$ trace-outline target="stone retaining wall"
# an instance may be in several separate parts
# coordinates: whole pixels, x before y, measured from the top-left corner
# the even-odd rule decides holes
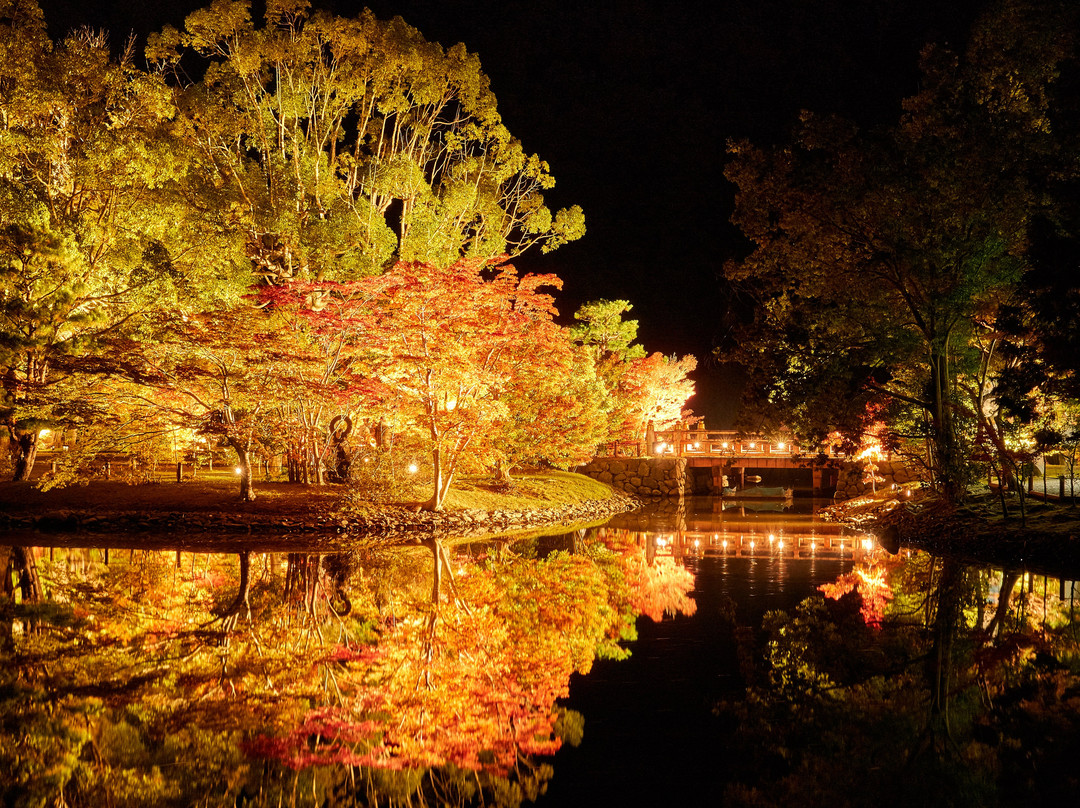
[[[862,482],[865,475],[865,464],[861,461],[844,464],[841,468],[834,498],[840,500],[850,499],[871,491],[871,484]],[[877,490],[888,489],[895,484],[898,488],[918,481],[919,477],[914,473],[900,460],[893,461],[878,461],[876,475],[885,479],[876,485]]]
[[[681,498],[686,492],[686,458],[619,458],[603,457],[594,459],[575,471],[612,486],[616,489],[640,498]]]

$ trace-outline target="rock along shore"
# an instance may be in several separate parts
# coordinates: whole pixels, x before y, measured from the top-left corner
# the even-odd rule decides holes
[[[0,532],[19,532],[101,534],[164,532],[280,535],[285,534],[319,538],[335,537],[342,539],[377,536],[387,540],[449,536],[463,537],[489,535],[518,530],[563,525],[567,527],[600,520],[639,507],[640,501],[614,490],[608,499],[581,502],[566,506],[515,510],[461,510],[432,513],[399,506],[390,506],[352,515],[317,513],[298,514],[167,511],[121,511],[74,509],[53,510],[38,514],[22,513],[0,514]]]

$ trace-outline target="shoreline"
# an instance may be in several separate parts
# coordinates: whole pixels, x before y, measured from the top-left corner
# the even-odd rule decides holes
[[[0,533],[96,538],[110,534],[126,536],[157,533],[206,536],[217,532],[227,537],[288,537],[347,542],[377,537],[386,544],[448,535],[463,538],[564,525],[568,527],[594,522],[640,507],[639,500],[603,485],[607,496],[568,502],[538,501],[534,507],[511,507],[521,499],[505,496],[506,507],[456,508],[436,512],[424,511],[409,505],[364,503],[360,509],[343,507],[343,492],[323,489],[286,488],[289,484],[277,484],[270,495],[247,504],[228,499],[234,488],[215,487],[138,490],[131,486],[107,488],[99,484],[100,504],[79,506],[79,491],[65,495],[65,489],[29,494],[20,504],[16,484],[4,484],[0,501]],[[137,503],[120,506],[109,498],[108,493],[130,494]],[[181,504],[171,501],[181,494],[205,495],[202,501]]]
[[[964,505],[952,507],[934,497],[924,494],[913,500],[903,501],[888,496],[862,497],[839,503],[828,509],[829,520],[873,534],[887,551],[913,549],[949,556],[970,562],[1015,569],[1071,580],[1080,580],[1080,508],[1038,500],[1028,501],[1026,517],[1022,520],[1016,500],[1009,503],[1015,510],[1009,517],[1002,517],[998,500],[988,496],[977,496]]]

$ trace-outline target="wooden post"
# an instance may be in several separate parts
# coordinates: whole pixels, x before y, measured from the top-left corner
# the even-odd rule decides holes
[[[183,463],[179,461],[176,464],[176,481],[179,483],[183,481]]]

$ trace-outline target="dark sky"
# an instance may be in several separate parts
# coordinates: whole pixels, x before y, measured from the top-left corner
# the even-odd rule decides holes
[[[515,262],[523,270],[554,272],[566,281],[559,308],[568,316],[585,300],[623,298],[631,300],[646,349],[698,356],[698,394],[689,404],[714,427],[729,422],[738,385],[732,373],[710,359],[726,299],[717,277],[723,262],[746,248],[728,221],[733,193],[722,177],[726,140],[744,136],[761,143],[783,141],[801,109],[842,113],[865,125],[895,120],[900,99],[917,91],[919,49],[930,40],[960,47],[985,0],[717,0],[713,2],[446,0],[316,0],[315,4],[349,16],[367,5],[380,17],[401,16],[430,39],[448,46],[460,41],[479,54],[509,130],[550,165],[558,185],[548,196],[553,208],[579,204],[586,210],[587,236],[547,256],[524,256]],[[207,3],[184,0],[158,5],[141,0],[92,1],[41,0],[54,38],[80,23],[107,28],[117,42],[131,30],[140,36],[169,22],[180,25],[185,14]]]

